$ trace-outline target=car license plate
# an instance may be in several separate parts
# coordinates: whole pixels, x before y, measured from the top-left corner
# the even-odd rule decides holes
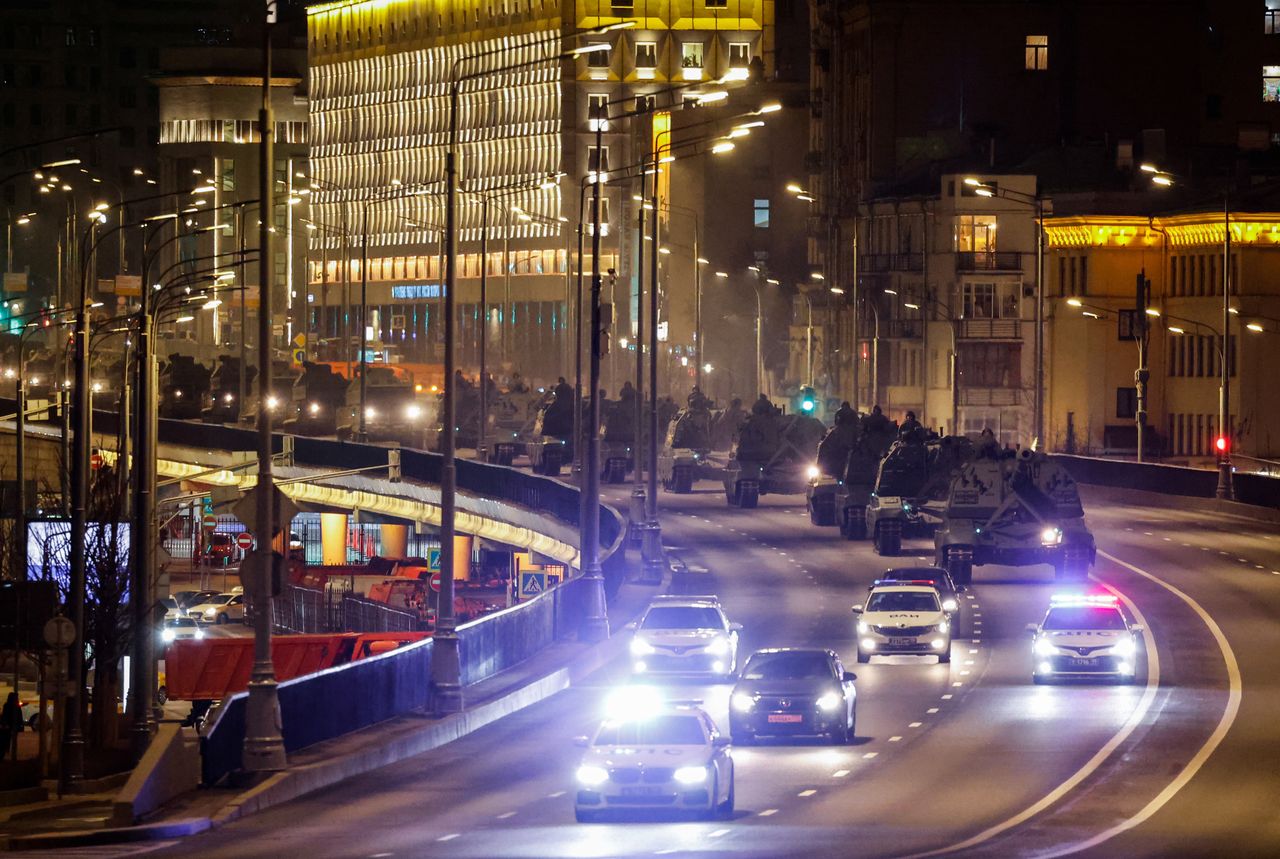
[[[1074,667],[1095,667],[1097,663],[1097,660],[1093,658],[1071,658],[1071,665]]]
[[[767,720],[770,723],[778,723],[791,724],[803,722],[803,716],[800,714],[774,713],[768,715]]]
[[[892,646],[913,646],[918,643],[915,638],[903,637],[891,637],[888,643]]]
[[[661,792],[660,788],[656,786],[628,786],[621,789],[622,796],[658,796]]]

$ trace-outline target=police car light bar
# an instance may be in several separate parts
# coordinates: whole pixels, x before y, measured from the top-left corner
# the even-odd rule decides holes
[[[1057,607],[1070,606],[1116,606],[1120,600],[1113,594],[1055,594],[1050,597],[1051,606]]]

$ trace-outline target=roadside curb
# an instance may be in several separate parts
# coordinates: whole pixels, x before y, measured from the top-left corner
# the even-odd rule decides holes
[[[12,836],[9,840],[9,849],[62,849],[75,847],[116,844],[190,836],[211,829],[211,821],[207,816],[125,827]]]

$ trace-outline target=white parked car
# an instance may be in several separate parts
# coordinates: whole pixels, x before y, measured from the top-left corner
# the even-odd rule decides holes
[[[698,707],[662,703],[654,708],[629,707],[629,714],[605,720],[591,738],[581,737],[577,742],[587,749],[576,772],[575,815],[579,822],[591,822],[606,813],[638,809],[662,809],[674,811],[694,811],[705,817],[732,816],[735,801],[734,768],[727,738],[721,735],[710,717]]]
[[[238,621],[243,622],[245,615],[244,594],[223,593],[209,598],[203,603],[190,608],[188,612],[189,617],[203,624],[223,624],[229,621]]]
[[[726,676],[733,674],[736,667],[740,625],[729,622],[716,596],[661,596],[655,598],[635,627],[630,649],[633,670],[636,674],[671,673],[709,673]]]
[[[203,639],[205,634],[195,618],[189,617],[179,617],[171,620],[166,620],[161,631],[161,639],[164,644],[183,639]]]
[[[852,610],[857,618],[857,658],[859,663],[867,663],[872,655],[913,654],[937,656],[940,663],[950,663],[952,627],[950,614],[944,610],[939,593],[934,587],[923,585],[885,585],[872,588],[865,605],[855,605]]]

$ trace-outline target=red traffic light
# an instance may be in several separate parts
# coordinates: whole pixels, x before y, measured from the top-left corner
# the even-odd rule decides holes
[[[1215,448],[1220,453],[1226,453],[1228,446],[1228,439],[1224,436],[1218,436],[1215,440]]]

